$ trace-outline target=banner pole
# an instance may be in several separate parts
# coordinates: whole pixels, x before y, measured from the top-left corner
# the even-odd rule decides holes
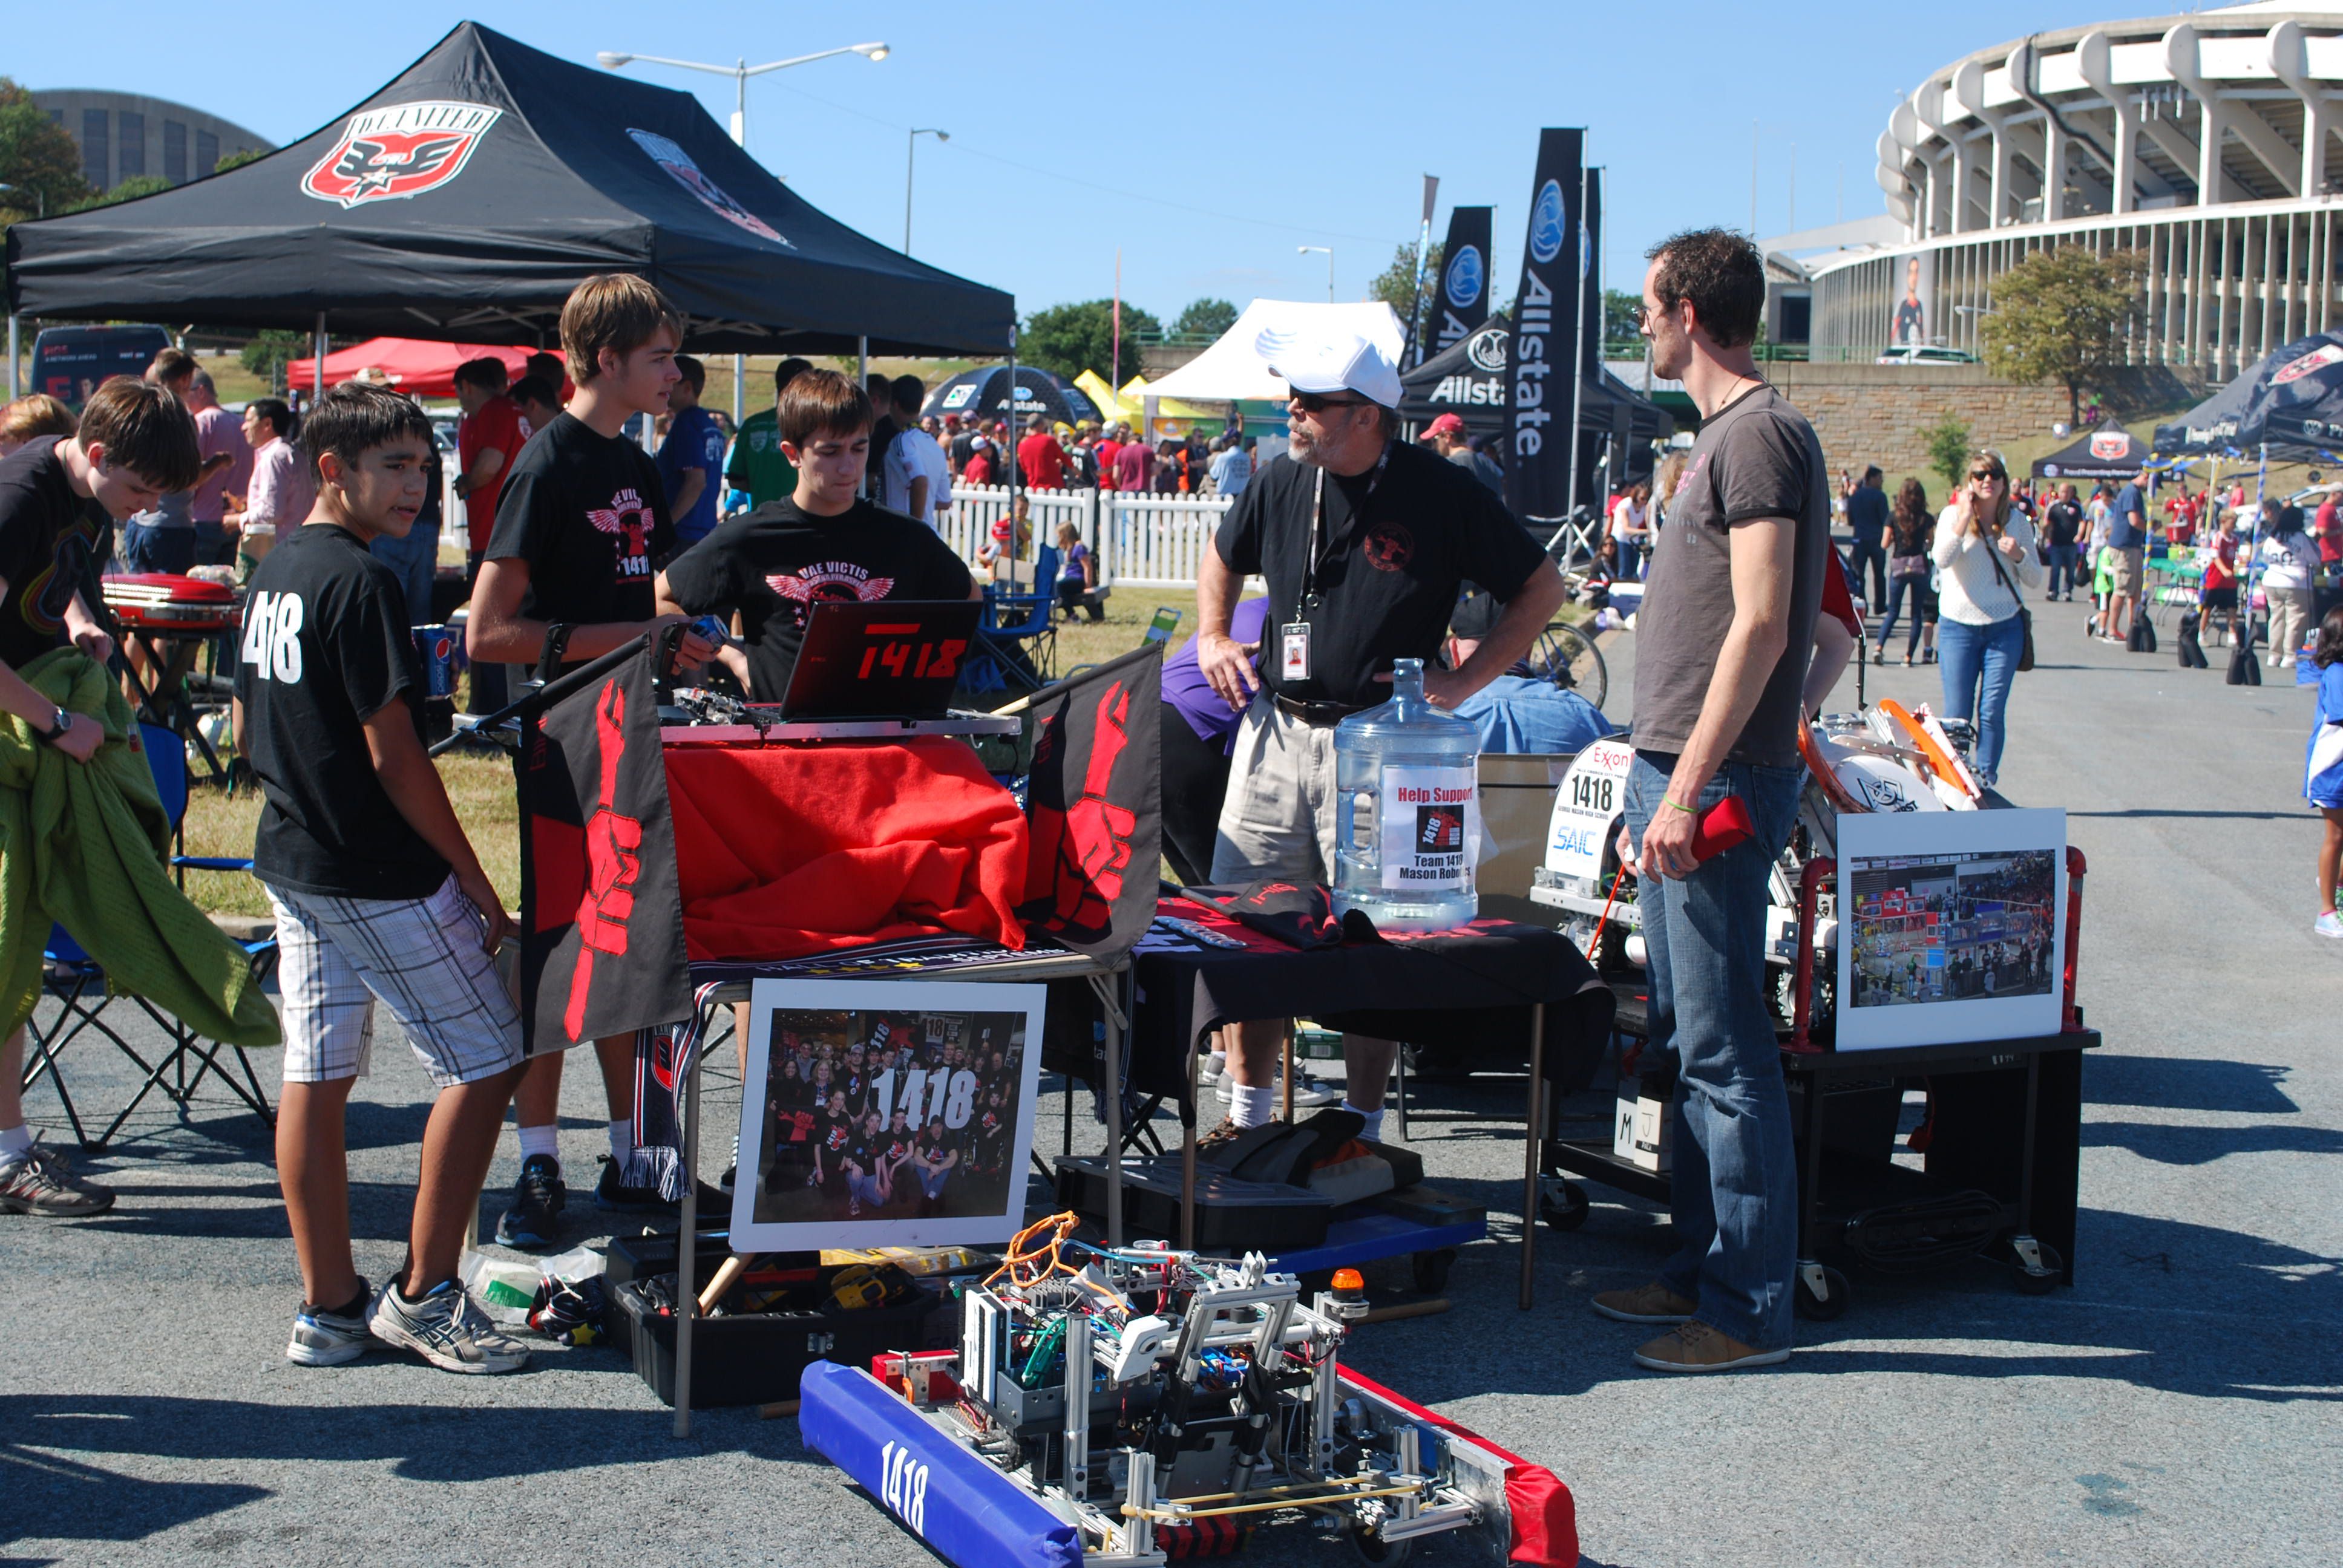
[[[1577,319],[1573,339],[1575,348],[1570,370],[1572,385],[1568,488],[1564,508],[1565,518],[1575,516],[1580,482],[1581,430],[1580,422],[1584,379],[1584,345],[1577,340],[1584,329],[1586,274],[1583,251],[1579,259],[1577,284],[1572,307]],[[1579,202],[1577,206],[1578,234],[1565,236],[1565,245],[1579,246],[1586,231],[1587,166],[1583,151],[1581,157]]]
[[[327,316],[322,310],[317,314],[313,345],[313,408],[317,399],[321,399],[325,387],[325,361],[327,351]]]
[[[14,401],[21,396],[20,377],[20,319],[16,313],[11,312],[8,317],[7,329],[8,342],[8,390],[10,401]]]

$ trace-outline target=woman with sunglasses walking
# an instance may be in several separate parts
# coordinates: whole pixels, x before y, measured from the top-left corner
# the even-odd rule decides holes
[[[2035,529],[2023,512],[2014,508],[2006,469],[1999,452],[1981,447],[1971,457],[1965,484],[1937,519],[1932,555],[1939,572],[1938,648],[1946,718],[1976,721],[1971,766],[1988,787],[1996,778],[2005,741],[2005,710],[2026,639],[2018,587],[2037,583]]]

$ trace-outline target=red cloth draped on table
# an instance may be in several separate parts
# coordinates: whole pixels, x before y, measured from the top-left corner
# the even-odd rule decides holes
[[[986,773],[971,748],[954,737],[926,737],[900,741],[750,748],[670,747],[666,757],[687,950],[690,960],[784,960],[882,940],[949,932],[1023,948],[1023,929],[1012,912],[1022,893],[1029,851],[1029,828],[1013,798]]]

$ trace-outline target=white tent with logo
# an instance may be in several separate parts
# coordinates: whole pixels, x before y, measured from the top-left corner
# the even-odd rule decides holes
[[[1151,384],[1144,394],[1151,398],[1196,401],[1282,400],[1291,396],[1284,380],[1272,372],[1257,345],[1264,334],[1329,339],[1348,334],[1363,337],[1383,348],[1396,368],[1403,354],[1404,335],[1400,319],[1389,305],[1379,301],[1351,303],[1314,303],[1258,299],[1252,302],[1234,324],[1196,358]]]

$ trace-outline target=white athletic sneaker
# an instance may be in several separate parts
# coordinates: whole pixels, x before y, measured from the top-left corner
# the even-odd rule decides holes
[[[1292,1103],[1298,1109],[1305,1107],[1314,1108],[1341,1104],[1345,1095],[1342,1090],[1321,1087],[1305,1077],[1296,1081]],[[1232,1102],[1235,1084],[1232,1077],[1224,1075],[1220,1081],[1217,1091],[1222,1101]],[[1282,1103],[1282,1096],[1274,1083],[1272,1089],[1273,1103]]]
[[[295,1365],[317,1367],[343,1364],[361,1357],[375,1344],[365,1315],[345,1315],[304,1303],[297,1314],[285,1357]],[[359,1280],[359,1295],[364,1296],[367,1288],[365,1280]]]
[[[2327,910],[2318,915],[2314,922],[2314,933],[2319,936],[2331,939],[2343,940],[2343,920],[2335,910]]]
[[[420,1302],[402,1301],[394,1282],[386,1285],[376,1300],[368,1321],[375,1337],[390,1345],[413,1350],[441,1370],[466,1374],[495,1374],[518,1371],[528,1364],[529,1350],[498,1331],[482,1309],[469,1298],[459,1281],[449,1280],[434,1288]]]

